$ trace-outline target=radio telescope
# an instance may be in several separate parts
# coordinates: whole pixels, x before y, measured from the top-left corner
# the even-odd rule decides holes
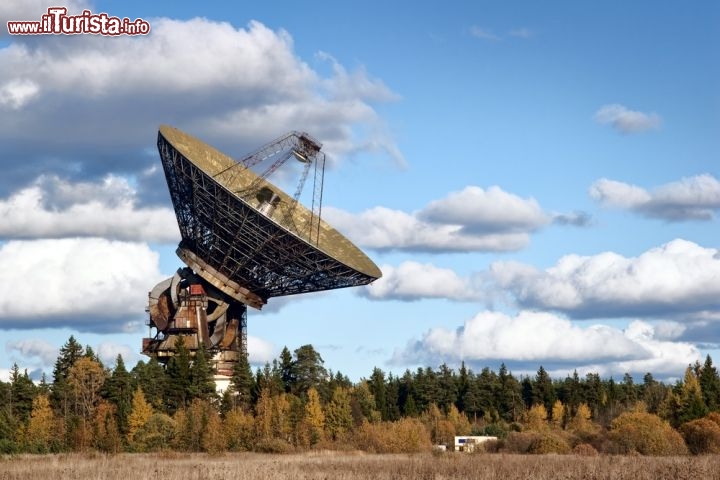
[[[203,346],[211,355],[218,383],[227,382],[240,355],[247,355],[247,305],[260,310],[271,297],[300,294],[368,284],[381,276],[380,270],[362,251],[321,218],[325,157],[319,142],[305,132],[291,132],[267,144],[241,160],[236,161],[201,141],[175,128],[161,125],[158,134],[158,148],[181,236],[176,253],[185,264],[174,276],[157,284],[149,293],[148,320],[151,336],[143,339],[142,353],[165,363],[174,355],[179,341],[193,354]],[[294,196],[290,196],[267,180],[288,161],[300,163],[301,171]],[[308,177],[312,178],[312,199],[308,208],[299,203],[299,198]]]

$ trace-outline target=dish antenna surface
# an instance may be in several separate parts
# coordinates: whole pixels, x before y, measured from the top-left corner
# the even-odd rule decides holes
[[[240,355],[247,355],[246,329],[247,305],[260,310],[271,297],[306,293],[368,284],[381,276],[380,270],[361,250],[321,218],[325,157],[319,142],[305,132],[291,132],[267,144],[238,162],[201,141],[175,128],[161,125],[158,135],[158,149],[182,238],[176,252],[185,265],[174,276],[157,284],[149,294],[148,314],[151,336],[143,340],[143,353],[164,362],[173,356],[181,343],[192,353],[203,347],[211,353],[216,368],[218,385],[228,380]],[[294,196],[289,195],[267,180],[290,159],[299,162],[302,169]],[[313,187],[311,205],[307,208],[299,203],[300,194],[312,171]]]

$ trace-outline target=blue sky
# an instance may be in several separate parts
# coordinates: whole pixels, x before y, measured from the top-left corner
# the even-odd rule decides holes
[[[357,244],[383,269],[383,278],[368,287],[271,300],[262,312],[249,311],[250,356],[257,365],[276,357],[281,348],[313,343],[330,367],[358,380],[377,367],[400,374],[406,369],[464,361],[475,369],[505,363],[514,373],[534,373],[541,364],[557,378],[576,370],[617,377],[650,371],[659,378],[678,378],[687,364],[717,352],[720,339],[720,172],[717,154],[720,149],[720,7],[714,2],[486,2],[366,2],[354,9],[339,2],[245,2],[241,4],[70,0],[67,9],[149,21],[152,29],[147,37],[58,36],[9,36],[3,28],[8,20],[36,20],[54,2],[9,0],[0,5],[0,159],[4,173],[0,182],[0,376],[13,365],[50,373],[58,349],[71,334],[98,351],[109,365],[120,352],[131,366],[138,362],[148,289],[183,265],[174,253],[179,236],[154,144],[159,124],[175,125],[238,158],[288,130],[305,130],[321,140],[331,162],[325,180],[324,217]]]

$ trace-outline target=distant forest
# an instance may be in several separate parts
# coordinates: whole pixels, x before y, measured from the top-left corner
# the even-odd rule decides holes
[[[482,445],[485,452],[676,455],[720,452],[720,379],[709,355],[704,362],[688,366],[682,380],[670,385],[658,381],[648,372],[639,384],[627,373],[620,382],[593,374],[552,379],[541,365],[534,376],[515,377],[503,364],[497,372],[487,368],[475,373],[463,364],[456,370],[444,365],[408,370],[400,377],[374,368],[367,378],[353,384],[345,375],[328,370],[313,345],[303,345],[291,352],[286,346],[277,359],[254,372],[245,358],[236,365],[228,390],[217,394],[209,352],[200,349],[194,357],[181,345],[165,367],[153,359],[139,362],[129,371],[120,355],[111,369],[104,366],[93,350],[71,337],[61,348],[50,380],[44,377],[38,385],[14,364],[8,382],[0,382],[0,454],[84,451],[121,452],[178,451],[216,453],[230,451],[291,452],[316,448],[389,452],[421,452],[442,444],[452,450],[455,435],[483,435],[497,438]]]

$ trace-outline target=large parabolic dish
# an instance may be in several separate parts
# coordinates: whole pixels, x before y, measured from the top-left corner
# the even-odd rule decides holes
[[[247,305],[260,309],[271,297],[306,293],[368,284],[381,276],[380,270],[363,252],[321,218],[322,182],[324,171],[324,155],[320,151],[321,145],[306,133],[292,132],[275,140],[239,162],[197,139],[173,127],[161,126],[158,135],[158,148],[181,235],[177,254],[188,267],[179,269],[174,276],[161,282],[150,291],[148,310],[151,335],[143,340],[143,353],[164,362],[173,357],[182,345],[194,355],[201,348],[210,353],[217,373],[216,380],[226,382],[239,358],[246,353]],[[293,198],[267,180],[268,172],[273,172],[291,157],[303,164],[303,175]],[[299,204],[298,198],[311,167],[315,181],[311,209]],[[269,158],[276,158],[264,174],[255,173],[250,167]]]
[[[271,297],[312,292],[367,284],[381,276],[380,270],[363,252],[337,231],[302,205],[294,205],[294,199],[275,186],[207,144],[175,128],[162,125],[158,137],[158,147],[182,238],[178,250],[179,257],[200,275],[228,294],[257,309]],[[242,198],[237,193],[259,184],[259,192],[271,192],[277,199],[271,208],[263,209],[264,198]]]

